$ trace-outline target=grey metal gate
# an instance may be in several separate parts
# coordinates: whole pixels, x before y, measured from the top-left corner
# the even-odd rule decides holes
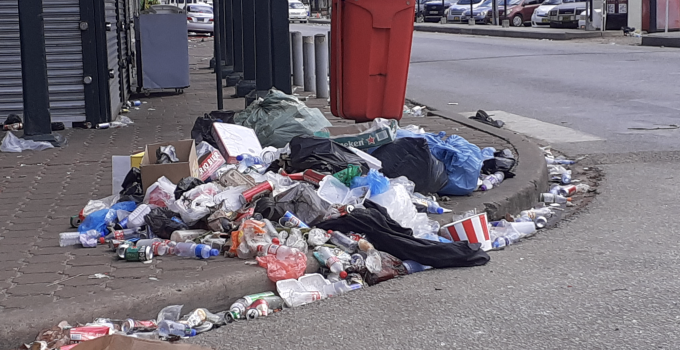
[[[21,114],[23,110],[21,54],[19,24],[18,7],[18,0],[3,1],[0,7],[0,122],[4,121],[8,114],[13,113]]]
[[[106,35],[107,46],[110,101],[110,108],[112,120],[116,118],[122,106],[123,102],[121,96],[121,78],[119,60],[119,51],[118,47],[119,37],[117,27],[118,20],[117,11],[117,0],[104,0],[105,7]]]
[[[84,85],[83,60],[82,42],[80,24],[80,0],[43,0],[45,36],[45,45],[47,56],[47,63],[50,105],[51,118],[53,122],[63,122],[67,124],[86,120]]]
[[[117,0],[116,4],[117,20],[118,44],[119,64],[120,92],[122,101],[126,102],[130,96],[131,86],[131,76],[133,69],[132,64],[133,60],[132,55],[133,55],[131,39],[132,21],[131,15],[130,0]]]

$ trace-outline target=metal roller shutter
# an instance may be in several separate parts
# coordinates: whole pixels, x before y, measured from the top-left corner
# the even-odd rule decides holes
[[[47,61],[50,107],[52,122],[63,122],[68,125],[73,122],[86,120],[84,84],[82,41],[80,26],[80,9],[79,0],[43,0],[43,4],[45,35],[45,47],[47,55]]]
[[[105,0],[105,16],[107,25],[107,29],[110,26],[106,33],[107,43],[107,48],[109,75],[109,83],[110,99],[111,103],[110,108],[112,121],[117,117],[122,106],[121,91],[118,40],[119,42],[117,26],[117,0]]]
[[[14,113],[21,114],[23,110],[21,55],[19,23],[18,8],[18,0],[5,0],[0,7],[0,122],[4,121],[9,113]]]
[[[130,76],[131,70],[131,64],[132,60],[131,56],[130,39],[131,22],[129,14],[129,0],[117,0],[117,10],[119,45],[119,60],[121,95],[121,100],[125,103],[128,99],[130,94],[131,84]]]

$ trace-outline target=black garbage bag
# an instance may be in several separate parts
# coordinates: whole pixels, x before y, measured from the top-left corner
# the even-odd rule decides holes
[[[382,173],[389,178],[395,178],[400,176],[404,176],[415,183],[415,192],[424,193],[435,193],[442,189],[448,182],[448,178],[446,170],[443,163],[434,157],[431,153],[426,139],[422,138],[399,138],[393,142],[382,146],[375,150],[371,155],[382,162]]]
[[[415,238],[411,229],[401,227],[397,222],[391,219],[384,208],[366,199],[364,203],[365,209],[356,209],[346,216],[321,222],[317,227],[327,230],[337,230],[341,232],[351,232],[364,233],[377,250],[391,254],[402,260],[411,260],[437,268],[478,266],[486,264],[490,259],[489,255],[481,249],[481,243],[470,243],[466,241],[449,243],[445,243]]]
[[[175,231],[180,230],[185,230],[190,229],[181,219],[179,214],[163,207],[158,207],[151,210],[144,218],[146,223],[155,235],[163,239],[170,239],[171,234]]]
[[[516,175],[512,171],[516,164],[516,159],[514,155],[510,149],[505,149],[494,153],[494,158],[488,159],[484,161],[481,171],[484,174],[492,174],[499,171],[504,173],[506,179],[508,178],[512,178]]]
[[[122,190],[118,193],[120,194],[119,202],[129,201],[133,201],[137,203],[141,203],[144,198],[144,190],[142,185],[140,169],[133,167],[128,173],[125,178],[121,186]]]
[[[203,181],[197,178],[191,177],[186,177],[181,179],[178,183],[174,192],[175,200],[180,199],[185,192],[187,192],[200,185],[202,185],[205,183]]]
[[[23,123],[21,117],[16,114],[9,114],[4,122],[4,125],[9,125],[19,123]]]
[[[271,197],[267,196],[259,199],[255,202],[255,212],[261,214],[265,220],[267,219],[273,222],[278,222],[281,217],[285,214],[284,205],[278,206],[275,200]]]
[[[196,119],[191,131],[191,136],[197,145],[203,140],[218,150],[218,145],[212,134],[213,123],[218,122],[233,123],[235,111],[212,111],[212,112]]]
[[[329,139],[310,136],[296,136],[290,142],[290,149],[291,151],[289,168],[285,169],[290,173],[294,173],[310,169],[325,173],[333,174],[345,169],[351,164],[357,165],[362,167],[362,173],[367,174],[369,169],[367,163],[360,157],[344,146],[334,142]]]
[[[319,197],[314,186],[308,183],[301,183],[287,191],[282,193],[275,197],[276,207],[276,211],[282,215],[288,210],[308,225],[313,226],[322,221],[330,208],[330,204],[323,200]],[[280,216],[274,220],[279,220]]]

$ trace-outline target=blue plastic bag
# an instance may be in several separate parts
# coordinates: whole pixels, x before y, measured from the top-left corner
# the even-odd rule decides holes
[[[129,212],[133,212],[136,209],[137,205],[134,201],[125,201],[123,202],[119,202],[113,205],[110,209],[115,210],[124,210]]]
[[[376,195],[381,194],[389,190],[390,186],[390,181],[385,176],[374,169],[370,169],[367,176],[359,176],[355,177],[351,180],[351,184],[350,188],[353,189],[358,187],[362,187],[366,186],[370,188],[371,195]]]
[[[117,219],[117,214],[116,210],[108,209],[102,209],[92,213],[86,217],[84,221],[79,225],[78,230],[80,234],[84,234],[90,230],[95,230],[99,232],[103,238],[107,233],[107,226],[112,223]]]
[[[404,130],[397,130],[397,138],[410,137],[421,137],[426,139],[430,150],[433,156],[443,162],[448,174],[448,183],[438,193],[441,195],[466,195],[472,193],[477,187],[477,183],[483,163],[483,156],[481,151],[478,146],[470,143],[462,137],[456,135],[452,135],[445,139],[445,133],[441,132],[437,135],[431,133],[419,134]]]

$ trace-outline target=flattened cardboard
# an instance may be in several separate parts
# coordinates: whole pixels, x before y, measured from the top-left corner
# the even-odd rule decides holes
[[[258,138],[253,129],[238,125],[223,123],[214,123],[212,133],[218,145],[220,151],[226,160],[228,164],[233,164],[237,163],[236,157],[240,155],[247,154],[255,156],[260,156],[262,148]]]
[[[145,192],[148,188],[162,176],[164,176],[172,182],[176,184],[184,177],[198,177],[199,175],[197,159],[194,140],[183,140],[179,141],[164,142],[147,145],[140,166],[143,187]],[[156,164],[156,150],[162,146],[166,146],[172,144],[175,148],[177,156],[180,161],[178,163],[162,164]]]
[[[346,147],[353,147],[362,150],[369,149],[393,142],[396,137],[396,132],[398,128],[398,122],[395,120],[389,120],[385,127],[374,127],[376,120],[372,123],[360,123],[346,126],[328,127],[314,133],[314,136],[328,138]]]
[[[209,348],[188,344],[173,344],[166,342],[140,339],[121,335],[109,335],[81,343],[71,350],[209,350]]]

